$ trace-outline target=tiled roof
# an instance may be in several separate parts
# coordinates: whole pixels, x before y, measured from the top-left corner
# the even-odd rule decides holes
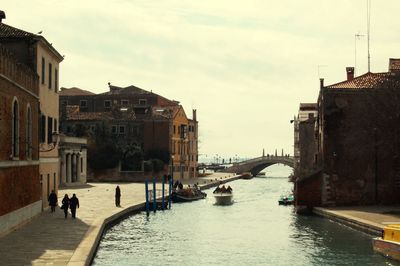
[[[57,56],[60,61],[60,63],[63,59],[63,57],[43,36],[35,34],[16,28],[0,22],[0,40],[17,39],[23,39],[34,40],[38,41],[40,40]]]
[[[303,110],[316,110],[318,106],[317,103],[300,103],[300,108],[298,109]]]
[[[373,73],[369,72],[365,74],[357,77],[351,80],[347,80],[333,85],[326,86],[326,88],[341,89],[360,89],[383,88],[400,88],[400,76],[390,72],[378,73]]]
[[[110,85],[110,91],[101,94],[104,95],[118,95],[135,94],[152,94],[152,92],[147,91],[132,85],[124,88],[116,86]]]
[[[79,106],[75,105],[68,105],[67,107],[66,105],[66,110],[67,120],[101,120],[113,118],[109,112],[80,112],[80,110]]]
[[[7,25],[3,23],[0,23],[0,38],[33,38],[38,37],[38,35],[30,33],[20,29]]]
[[[59,95],[62,96],[80,96],[91,95],[95,95],[95,94],[89,91],[74,87],[70,88],[63,88],[63,86],[60,90]]]
[[[396,72],[400,71],[400,59],[390,58],[389,61],[389,71]]]

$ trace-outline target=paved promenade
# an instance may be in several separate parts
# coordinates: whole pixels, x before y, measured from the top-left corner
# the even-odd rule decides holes
[[[54,214],[47,210],[24,226],[0,239],[0,265],[84,265],[89,263],[88,259],[93,253],[106,223],[111,221],[127,213],[136,211],[144,206],[145,197],[144,184],[139,183],[119,184],[121,191],[121,208],[115,207],[114,198],[116,184],[106,183],[93,183],[78,187],[59,190],[59,203],[66,192],[70,197],[74,192],[79,199],[81,205],[77,212],[77,218],[73,220],[69,214],[68,219],[64,219],[64,212],[58,207]],[[234,178],[234,174],[216,173],[211,176],[185,182],[192,184],[196,182],[203,186],[227,181]]]

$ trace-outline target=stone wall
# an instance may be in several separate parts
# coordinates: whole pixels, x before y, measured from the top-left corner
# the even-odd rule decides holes
[[[322,179],[321,174],[316,174],[305,179],[295,181],[295,191],[294,191],[296,206],[301,206],[310,207],[321,206],[321,201],[322,195],[321,191],[322,187]]]
[[[325,90],[323,97],[324,101],[323,108],[325,125],[323,154],[324,160],[324,172],[329,175],[329,182],[331,186],[332,197],[337,205],[371,204],[380,203],[391,204],[400,203],[399,195],[400,191],[400,131],[399,127],[400,121],[400,94],[399,89],[381,88],[370,90]]]

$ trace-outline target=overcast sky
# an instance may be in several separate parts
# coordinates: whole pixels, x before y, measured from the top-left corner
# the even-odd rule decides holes
[[[319,90],[319,77],[325,78],[325,85],[345,80],[345,67],[355,65],[355,33],[366,34],[366,0],[282,0],[278,1],[260,0],[233,1],[221,0],[164,0],[160,1],[138,0],[70,0],[66,1],[50,0],[0,0],[2,9],[7,13],[5,23],[34,33],[43,31],[43,35],[65,58],[60,67],[60,87],[77,87],[97,93],[106,91],[108,82],[118,86],[134,85],[181,102],[190,119],[193,107],[198,110],[200,149],[199,153],[208,158],[218,155],[228,157],[238,156],[247,157],[261,156],[263,147],[269,153],[282,149],[293,154],[293,127],[290,121],[297,112],[300,102],[316,102]],[[400,1],[396,0],[372,1],[371,24],[371,72],[387,72],[389,57],[400,57],[400,21],[398,17]],[[365,73],[367,69],[366,36],[357,41],[357,74]]]

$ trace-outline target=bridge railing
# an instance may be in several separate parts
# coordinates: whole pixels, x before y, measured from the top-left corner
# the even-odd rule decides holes
[[[271,156],[263,156],[255,158],[248,160],[243,161],[236,163],[233,164],[233,166],[239,166],[241,165],[260,161],[262,159],[268,159],[283,160],[287,159],[288,162],[294,161],[293,160],[294,157],[290,156],[273,156],[269,155]]]

